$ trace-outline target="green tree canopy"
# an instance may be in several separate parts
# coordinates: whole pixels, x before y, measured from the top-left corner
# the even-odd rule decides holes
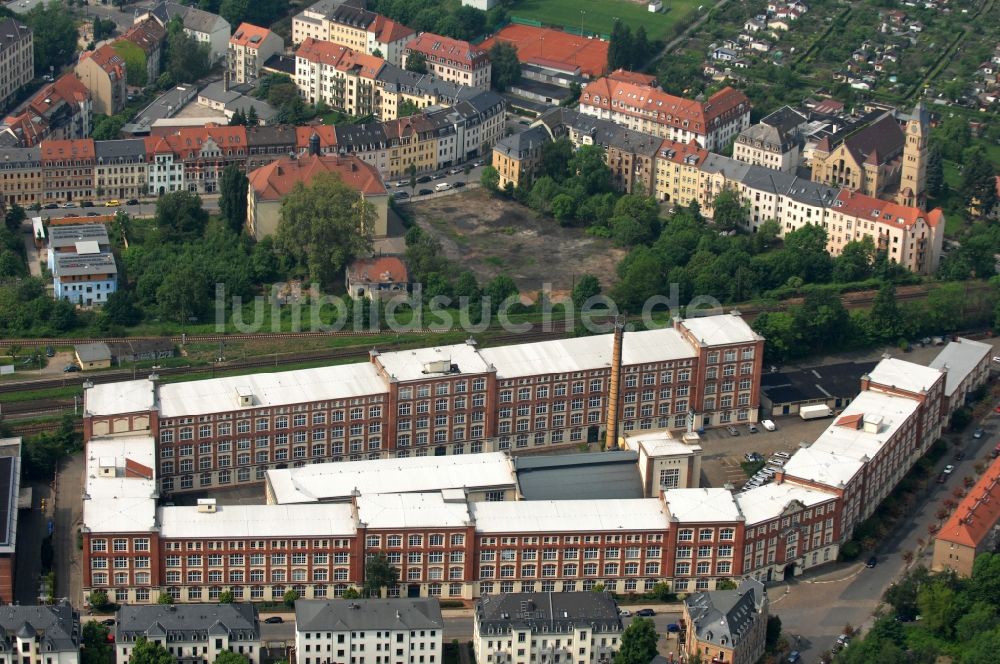
[[[281,216],[275,242],[276,249],[297,263],[307,267],[311,279],[321,284],[329,284],[340,278],[346,265],[356,257],[371,250],[375,215],[374,206],[362,198],[359,192],[346,185],[338,175],[331,173],[323,173],[314,178],[308,187],[299,182],[281,203]]]
[[[399,582],[399,571],[388,562],[387,557],[383,552],[369,558],[366,563],[365,570],[364,595],[371,597],[379,597],[383,588],[394,586]]]
[[[614,664],[648,664],[657,654],[657,644],[658,636],[652,619],[636,618],[622,633],[620,650],[615,654]]]
[[[40,3],[32,8],[25,16],[24,20],[32,28],[33,36],[35,71],[36,76],[41,76],[52,72],[57,73],[63,65],[73,60],[76,54],[77,30],[72,16],[59,1],[53,0],[47,4]]]
[[[164,646],[148,640],[144,637],[139,637],[134,644],[129,659],[129,664],[174,664],[175,660],[173,655],[168,652]]]
[[[185,33],[179,17],[175,16],[168,24],[168,29],[165,70],[175,83],[193,83],[207,75],[209,71],[210,50],[209,46],[198,41],[193,37]]]
[[[491,84],[494,90],[503,92],[521,80],[521,64],[518,59],[516,47],[508,43],[497,40],[488,52],[492,64],[491,77]]]
[[[237,233],[241,232],[246,223],[249,180],[242,170],[233,163],[224,168],[219,185],[220,194],[219,205],[221,215],[225,218],[230,229]]]
[[[577,282],[573,288],[571,298],[578,312],[587,300],[592,297],[599,295],[601,292],[601,287],[598,278],[590,274],[584,274]]]
[[[417,51],[413,51],[406,56],[405,69],[412,72],[420,74],[426,74],[428,73],[426,57],[422,52]]]
[[[109,635],[109,628],[96,621],[88,621],[82,625],[80,656],[80,664],[112,664],[114,660],[114,650],[108,639]]]
[[[244,655],[228,650],[223,650],[216,655],[214,662],[214,664],[248,664],[248,660]]]
[[[200,197],[195,193],[183,191],[169,193],[162,196],[157,200],[155,215],[155,221],[162,239],[169,242],[181,241],[199,237],[204,233],[208,218],[207,212],[203,209]]]

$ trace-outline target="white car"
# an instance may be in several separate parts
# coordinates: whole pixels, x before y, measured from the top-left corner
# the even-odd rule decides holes
[[[626,609],[624,610],[620,610],[619,615],[622,617],[627,617],[632,615],[631,611]]]
[[[782,459],[786,460],[790,459],[791,455],[786,452],[781,451],[777,452],[775,452],[772,456]]]
[[[761,421],[761,425],[763,426],[765,430],[770,431],[776,431],[776,425],[772,420],[766,419]]]
[[[783,467],[785,460],[778,458],[773,458],[768,460],[768,464],[779,468]]]
[[[947,475],[951,474],[954,470],[954,466],[950,464],[943,469],[943,474]]]

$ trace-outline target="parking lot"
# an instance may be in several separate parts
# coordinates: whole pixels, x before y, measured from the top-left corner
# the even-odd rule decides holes
[[[724,428],[707,430],[700,438],[703,449],[701,486],[719,487],[728,481],[738,488],[742,486],[748,478],[740,465],[744,460],[744,455],[750,452],[756,452],[767,458],[775,452],[784,451],[792,454],[802,442],[812,442],[830,423],[830,417],[806,421],[795,415],[772,419],[776,425],[776,431],[768,431],[758,423],[758,433],[752,434],[745,424],[734,426],[740,435],[734,437]]]

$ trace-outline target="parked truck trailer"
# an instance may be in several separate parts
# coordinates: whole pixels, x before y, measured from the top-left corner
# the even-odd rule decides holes
[[[804,420],[809,420],[827,417],[829,417],[832,413],[831,409],[825,404],[814,404],[800,407],[799,412],[800,417]]]

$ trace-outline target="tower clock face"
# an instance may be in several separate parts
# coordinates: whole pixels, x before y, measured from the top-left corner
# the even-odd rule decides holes
[[[911,125],[910,128],[911,133],[917,133],[918,129],[919,128],[915,125]]]

